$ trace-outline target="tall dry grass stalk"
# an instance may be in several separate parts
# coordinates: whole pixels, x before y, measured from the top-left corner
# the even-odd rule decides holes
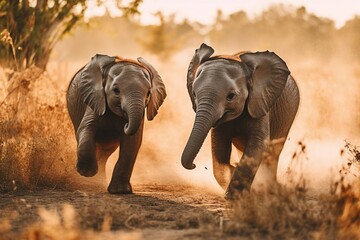
[[[19,72],[19,67],[16,55],[16,52],[12,37],[7,29],[4,29],[0,34],[0,41],[6,44],[9,44],[11,48],[17,72],[18,70]]]

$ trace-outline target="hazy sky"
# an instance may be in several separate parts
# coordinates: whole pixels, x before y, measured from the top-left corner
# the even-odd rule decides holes
[[[158,22],[158,20],[154,15],[156,12],[161,11],[167,16],[174,13],[176,14],[176,20],[180,21],[185,18],[187,18],[192,21],[197,21],[206,24],[210,24],[214,21],[218,8],[226,15],[242,10],[246,11],[250,17],[254,17],[270,6],[270,5],[282,3],[288,5],[290,4],[298,7],[305,6],[308,12],[314,13],[319,16],[333,19],[338,27],[343,25],[346,21],[350,19],[355,15],[360,15],[360,0],[144,0],[140,7],[141,16],[140,17],[140,21],[145,24],[153,24]],[[115,9],[111,6],[114,2],[114,0],[108,0],[107,3],[110,9]],[[103,10],[93,11],[91,12],[98,12],[100,15]],[[130,0],[123,0],[124,4]]]

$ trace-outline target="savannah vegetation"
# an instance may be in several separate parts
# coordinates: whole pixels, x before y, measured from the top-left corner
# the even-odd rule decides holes
[[[22,70],[34,65],[41,69],[45,70],[52,51],[58,41],[74,27],[84,16],[84,14],[88,7],[86,0],[37,0],[33,1],[29,0],[16,0],[12,1],[4,0],[0,2],[0,29],[8,31],[2,33],[5,41],[10,45],[6,48],[0,48],[0,59],[3,66],[14,68],[17,70]],[[123,5],[120,0],[116,2],[118,7],[122,9],[125,16],[133,15],[139,13],[137,9],[142,0],[138,0],[130,1],[128,6]],[[98,0],[98,5],[104,4],[105,0]],[[13,61],[8,60],[13,57]]]
[[[0,29],[1,33],[0,64],[0,239],[146,239],[150,238],[195,239],[360,239],[360,150],[356,145],[360,131],[359,101],[358,96],[360,72],[360,16],[356,16],[338,29],[333,21],[307,12],[305,8],[275,5],[253,19],[242,10],[226,17],[219,11],[213,25],[207,26],[187,20],[176,22],[174,16],[166,16],[160,12],[155,15],[159,18],[159,25],[142,26],[137,19],[139,1],[132,2],[123,9],[127,14],[119,17],[104,16],[83,20],[87,1],[0,1]],[[302,95],[302,104],[294,127],[293,136],[316,138],[324,141],[340,136],[349,139],[332,159],[344,163],[335,173],[324,190],[310,187],[311,177],[300,171],[297,166],[308,158],[307,138],[298,141],[288,161],[286,184],[280,184],[265,192],[255,190],[250,193],[244,193],[238,201],[226,202],[220,193],[197,187],[196,180],[191,184],[185,181],[187,172],[181,172],[178,160],[192,122],[186,117],[193,114],[185,91],[185,80],[187,65],[194,51],[203,41],[210,41],[218,53],[234,53],[241,50],[272,50],[286,60],[299,84]],[[76,142],[66,109],[65,90],[72,74],[95,54],[100,53],[133,57],[143,55],[157,66],[170,94],[156,122],[146,125],[143,145],[134,174],[139,191],[132,196],[113,196],[106,194],[101,183],[82,178],[75,172]],[[183,131],[177,132],[170,127],[175,124]],[[159,134],[159,126],[168,130]],[[272,158],[269,151],[263,158]]]

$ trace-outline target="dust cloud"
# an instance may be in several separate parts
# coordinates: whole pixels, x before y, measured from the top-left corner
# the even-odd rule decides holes
[[[304,177],[308,182],[309,185],[318,189],[328,189],[330,182],[339,177],[339,171],[351,156],[341,152],[345,150],[345,141],[349,141],[355,144],[359,143],[359,102],[357,96],[357,90],[360,87],[358,77],[355,73],[356,66],[342,62],[335,56],[329,53],[329,57],[334,58],[325,63],[312,61],[308,59],[300,62],[288,62],[288,65],[299,86],[301,98],[300,105],[298,112],[280,159],[278,173],[281,182],[287,182],[285,171],[286,173],[289,163],[300,140],[306,147],[300,166],[299,163],[296,172],[301,170]]]

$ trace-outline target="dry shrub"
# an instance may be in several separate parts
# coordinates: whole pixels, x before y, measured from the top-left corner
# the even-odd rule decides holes
[[[230,215],[230,220],[224,227],[224,233],[229,236],[240,236],[249,237],[253,239],[360,239],[360,196],[359,192],[360,186],[360,179],[350,182],[346,180],[348,173],[352,171],[350,168],[360,163],[358,159],[349,159],[349,164],[341,171],[339,180],[331,184],[330,192],[325,194],[319,194],[311,193],[305,183],[305,180],[300,176],[295,185],[291,186],[287,186],[275,185],[268,188],[264,191],[254,191],[242,193],[238,200],[231,202]],[[304,154],[306,154],[304,143],[299,142],[299,148],[293,156],[293,161],[305,158]],[[358,152],[356,147],[346,145],[355,158]],[[269,157],[270,153],[265,156]],[[292,179],[290,182],[295,183]]]
[[[58,188],[67,186],[73,164],[71,164],[74,155],[71,146],[74,146],[73,142],[68,138],[73,134],[66,110],[64,93],[59,90],[46,74],[43,74],[41,70],[35,67],[31,67],[22,72],[16,72],[11,75],[8,80],[4,79],[0,80],[6,83],[7,91],[6,96],[2,96],[0,112],[0,191],[8,191],[22,189],[34,189],[42,187]]]
[[[346,140],[345,148],[348,154],[347,164],[340,170],[340,175],[339,180],[334,183],[330,192],[333,202],[332,206],[336,215],[336,221],[337,227],[335,231],[339,239],[360,239],[360,153],[357,147]],[[326,234],[330,231],[323,231],[322,234],[324,240],[330,236]]]
[[[311,232],[318,228],[318,224],[321,217],[316,211],[316,207],[309,204],[303,192],[299,189],[292,191],[278,186],[267,192],[258,192],[246,193],[235,203],[233,203],[231,215],[231,221],[225,229],[225,232],[230,235],[250,236],[256,239],[260,239],[266,237],[270,239],[278,239],[292,237],[296,237],[300,239],[308,239]]]

